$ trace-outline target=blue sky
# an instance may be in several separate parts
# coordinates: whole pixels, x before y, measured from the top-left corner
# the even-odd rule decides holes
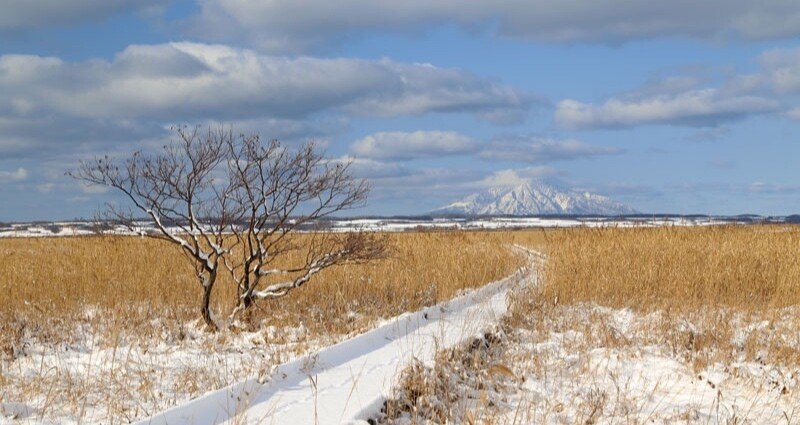
[[[313,0],[120,0],[13,0],[3,5],[0,35],[0,221],[88,217],[113,195],[63,177],[79,160],[106,154],[123,156],[135,150],[156,148],[169,139],[171,124],[224,124],[296,145],[312,138],[326,145],[329,156],[354,160],[354,171],[374,184],[370,204],[358,214],[419,214],[481,189],[539,177],[606,195],[647,213],[782,214],[800,212],[800,145],[796,141],[800,123],[800,2],[781,0],[632,1],[548,0],[461,1]]]

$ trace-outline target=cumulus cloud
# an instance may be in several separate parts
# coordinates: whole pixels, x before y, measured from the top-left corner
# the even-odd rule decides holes
[[[177,117],[245,117],[265,115],[280,117],[301,117],[325,110],[338,109],[361,115],[388,116],[434,112],[462,112],[485,113],[498,109],[527,109],[531,102],[524,93],[459,70],[438,68],[427,64],[407,64],[386,60],[291,58],[261,55],[253,51],[224,46],[189,43],[172,43],[162,45],[130,46],[110,61],[65,62],[57,58],[20,55],[0,56],[0,88],[5,94],[0,109],[22,115],[28,115],[50,109],[59,113],[80,117],[109,118],[162,117],[166,114]]]
[[[758,181],[750,184],[746,189],[746,191],[754,194],[777,195],[788,195],[800,193],[800,185],[794,184],[783,184],[767,183]]]
[[[352,147],[352,151],[357,155],[369,158],[380,159],[405,160],[446,155],[452,155],[472,153],[478,148],[479,143],[471,138],[452,131],[415,131],[413,132],[380,132],[369,135],[355,142]]]
[[[785,115],[791,119],[800,121],[800,108],[796,107],[786,111]]]
[[[28,177],[28,172],[25,168],[21,168],[11,171],[6,171],[0,170],[0,183],[7,183],[25,181]]]
[[[699,127],[718,125],[722,123],[741,119],[751,114],[770,112],[779,109],[779,102],[765,97],[753,95],[730,95],[716,88],[708,88],[642,98],[610,98],[600,105],[589,104],[570,99],[560,101],[556,106],[555,118],[558,125],[572,129],[599,128],[618,128],[652,124],[665,124],[695,126]]]
[[[240,134],[258,134],[265,139],[278,139],[281,143],[296,144],[312,141],[324,150],[328,147],[331,137],[345,132],[351,123],[346,117],[321,116],[296,119],[260,117],[247,119],[222,121],[216,120],[205,120],[200,125],[204,127],[217,128],[229,128]]]
[[[22,31],[45,27],[72,25],[104,19],[114,14],[126,11],[137,11],[166,4],[170,0],[26,0],[5,0],[2,4],[3,12],[0,16],[0,31]]]
[[[580,141],[571,139],[561,140],[531,136],[508,136],[494,139],[478,156],[484,159],[491,160],[500,160],[533,163],[544,163],[563,160],[570,160],[622,153],[622,149],[613,147],[593,146]]]
[[[516,169],[510,169],[494,171],[480,171],[475,169],[429,168],[409,169],[409,173],[405,175],[379,177],[373,178],[371,182],[375,189],[371,200],[375,209],[381,210],[380,203],[384,200],[390,200],[396,202],[400,200],[406,202],[411,211],[419,212],[439,207],[443,204],[445,199],[457,198],[486,188],[502,186],[514,186],[533,179],[550,178],[562,175],[560,171],[551,167],[543,166],[535,166]],[[386,213],[394,213],[397,211],[387,210]]]
[[[760,67],[758,71],[752,74],[738,75],[732,78],[723,86],[728,90],[737,90],[743,93],[760,91],[767,91],[781,95],[796,93],[800,92],[800,49],[796,48],[769,49],[758,56]]]
[[[761,77],[766,83],[771,85],[775,91],[782,93],[788,93],[800,91],[800,49],[778,49],[765,52],[761,55],[760,60],[762,67]]]
[[[370,183],[373,188],[370,198],[370,205],[372,209],[387,214],[397,214],[396,206],[398,202],[406,204],[407,209],[416,213],[440,206],[440,200],[457,194],[462,194],[472,190],[470,184],[483,177],[484,173],[473,169],[433,168],[428,167],[420,168],[403,168],[408,172],[395,175],[385,175],[385,173],[379,173],[370,177]],[[384,200],[388,202],[389,208],[382,207]]]
[[[9,158],[24,158],[51,159],[64,155],[69,156],[78,155],[83,157],[96,153],[97,146],[103,146],[107,149],[126,147],[133,148],[132,143],[153,141],[165,137],[167,132],[163,125],[157,123],[125,120],[98,120],[87,118],[77,118],[50,113],[32,116],[16,116],[12,114],[5,118],[0,110],[0,157]]]
[[[715,40],[732,38],[754,40],[795,37],[800,34],[800,4],[793,0],[709,0],[703,1],[689,0],[661,1],[613,0],[600,2],[583,0],[509,0],[498,2],[479,0],[409,0],[405,1],[379,0],[345,0],[334,2],[319,0],[206,0],[201,3],[200,13],[189,22],[197,35],[219,40],[245,39],[261,48],[275,50],[298,50],[367,31],[406,32],[443,25],[458,25],[469,30],[488,30],[501,36],[529,40],[559,42],[600,42],[613,43],[661,37],[684,37]]]
[[[416,131],[414,132],[380,132],[369,135],[355,142],[351,148],[352,152],[359,157],[381,160],[401,161],[414,159],[458,155],[472,155],[485,160],[497,160],[528,163],[546,163],[565,160],[570,160],[622,153],[622,149],[613,147],[595,146],[573,139],[562,140],[525,135],[507,135],[495,138],[486,143],[453,131]]]
[[[332,162],[337,162],[345,164],[349,164],[349,169],[352,173],[354,177],[372,180],[377,179],[382,179],[402,177],[410,175],[414,172],[403,165],[399,163],[393,162],[380,161],[366,158],[359,158],[346,155],[341,157],[331,159]]]
[[[715,87],[703,87],[704,80],[689,76],[676,76],[649,83],[632,91],[609,97],[601,103],[594,104],[566,98],[556,104],[555,120],[561,127],[574,129],[597,128],[618,128],[652,124],[682,125],[699,127],[712,126],[741,119],[747,116],[782,111],[787,118],[800,119],[800,107],[785,107],[784,103],[796,100],[793,96],[800,92],[800,49],[773,49],[758,56],[760,67],[756,72],[731,76]]]
[[[171,43],[158,45],[133,45],[117,54],[113,60],[65,61],[58,58],[27,55],[0,55],[0,151],[8,153],[33,146],[51,146],[77,139],[85,141],[95,138],[134,137],[138,139],[163,134],[163,123],[216,121],[250,123],[257,121],[262,128],[266,119],[274,122],[268,128],[288,131],[292,135],[315,133],[308,126],[308,122],[337,127],[335,116],[353,116],[392,117],[433,113],[503,114],[513,110],[524,114],[531,105],[531,98],[525,93],[460,70],[440,68],[427,64],[408,64],[387,60],[292,58],[265,55],[249,50],[226,46],[191,43]]]
[[[547,166],[534,166],[525,168],[513,169],[509,169],[494,171],[481,179],[471,183],[470,186],[478,189],[500,187],[510,187],[517,186],[523,183],[529,182],[534,179],[539,179],[547,177],[552,177],[561,174],[560,170]]]

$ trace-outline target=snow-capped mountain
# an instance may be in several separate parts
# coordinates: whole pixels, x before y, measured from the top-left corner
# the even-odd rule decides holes
[[[553,214],[576,215],[613,215],[634,214],[638,212],[634,209],[603,196],[591,193],[559,188],[545,183],[537,181],[532,183],[527,182],[514,187],[491,188],[483,192],[470,195],[456,202],[430,212],[434,215],[546,215]]]

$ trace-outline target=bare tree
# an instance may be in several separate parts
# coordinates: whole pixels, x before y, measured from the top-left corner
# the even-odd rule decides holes
[[[134,154],[121,165],[106,157],[83,163],[71,176],[88,183],[104,185],[118,190],[130,201],[131,207],[125,211],[108,204],[108,216],[132,230],[141,231],[141,221],[136,218],[143,213],[156,229],[144,234],[177,244],[196,269],[202,291],[201,316],[210,329],[217,329],[210,307],[211,295],[220,269],[227,270],[237,286],[235,307],[228,318],[235,320],[258,300],[281,297],[302,286],[323,269],[340,264],[364,262],[381,256],[384,251],[383,239],[363,232],[313,232],[301,241],[289,236],[297,230],[307,228],[334,214],[363,205],[369,192],[367,183],[352,176],[347,163],[326,160],[313,143],[292,151],[276,141],[265,143],[257,136],[233,135],[232,131],[192,129],[178,128],[178,139],[154,155]],[[289,253],[303,249],[304,262],[291,266],[277,266]],[[283,276],[286,280],[274,281],[276,276]]]
[[[89,183],[103,185],[116,189],[125,195],[132,205],[131,209],[120,209],[108,203],[107,216],[136,232],[143,231],[139,218],[142,213],[155,225],[156,232],[146,232],[147,236],[163,239],[178,245],[195,267],[202,290],[201,315],[205,323],[212,329],[217,329],[211,315],[210,304],[212,291],[217,279],[221,261],[226,252],[224,245],[226,231],[236,219],[237,211],[233,208],[228,195],[235,190],[235,184],[214,178],[219,168],[225,164],[228,141],[232,139],[231,132],[209,130],[202,138],[198,128],[190,129],[178,128],[178,140],[164,146],[163,151],[155,155],[146,155],[138,151],[120,165],[107,157],[81,163],[77,171],[69,175]]]
[[[365,181],[353,179],[348,171],[349,163],[328,162],[311,143],[292,153],[275,141],[264,144],[255,136],[228,143],[232,162],[229,179],[237,182],[235,194],[236,204],[246,211],[244,227],[233,233],[241,247],[237,261],[226,264],[238,286],[237,304],[231,315],[232,319],[250,307],[255,300],[281,297],[302,286],[321,270],[337,264],[368,261],[382,254],[384,248],[381,240],[362,233],[337,234],[329,232],[314,232],[305,246],[305,262],[293,267],[276,267],[276,261],[289,252],[300,248],[287,236],[297,229],[347,209],[362,205],[366,199],[369,189]],[[272,276],[293,276],[289,279],[266,285]]]

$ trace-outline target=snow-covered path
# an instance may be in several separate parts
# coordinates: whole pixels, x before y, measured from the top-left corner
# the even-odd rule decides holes
[[[377,413],[400,372],[415,359],[425,362],[432,361],[436,352],[479,335],[506,313],[508,293],[513,288],[535,280],[535,267],[528,266],[508,277],[451,300],[415,313],[402,315],[369,332],[280,366],[267,379],[260,382],[254,378],[208,394],[144,420],[140,424],[188,425],[237,424],[327,424],[357,423]],[[533,260],[538,254],[517,246]]]

